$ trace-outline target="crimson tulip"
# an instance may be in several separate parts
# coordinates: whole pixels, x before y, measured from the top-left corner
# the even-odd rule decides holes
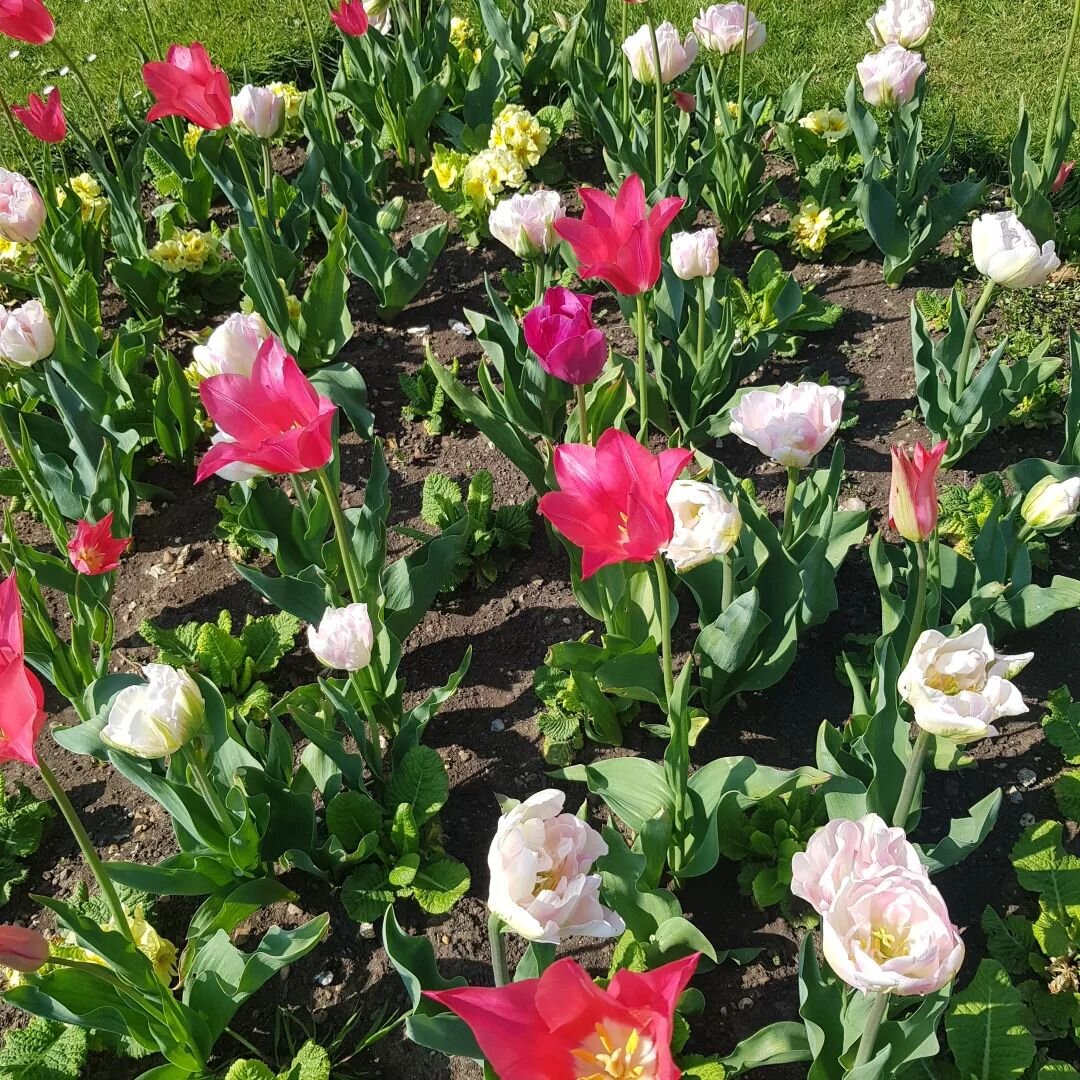
[[[1051,186],[1050,193],[1055,194],[1059,193],[1064,187],[1073,173],[1075,166],[1075,161],[1069,161],[1063,163],[1059,169]]]
[[[555,231],[570,244],[579,263],[579,273],[582,278],[598,278],[606,281],[622,295],[635,296],[650,290],[658,281],[661,271],[661,240],[665,231],[683,207],[685,201],[680,197],[664,198],[650,211],[646,202],[643,182],[639,176],[633,174],[624,181],[616,198],[595,188],[580,188],[579,194],[585,206],[582,219],[564,218],[555,223]]]
[[[609,348],[603,333],[596,327],[591,315],[594,297],[577,294],[563,287],[552,287],[546,291],[542,303],[529,311],[523,319],[524,338],[546,373],[567,383],[578,386],[593,382],[598,378],[608,360]]]
[[[20,925],[0,925],[0,966],[20,972],[29,973],[37,971],[49,960],[50,953],[48,941],[38,932]]]
[[[651,562],[672,540],[675,520],[666,498],[674,481],[693,457],[690,450],[668,449],[655,456],[624,432],[611,428],[601,435],[595,447],[578,444],[564,444],[555,449],[554,470],[559,490],[543,495],[538,509],[560,533],[582,549],[582,578],[587,578],[605,566],[626,561]]]
[[[111,511],[96,525],[81,519],[77,524],[75,533],[68,544],[67,549],[71,563],[78,573],[90,576],[95,576],[115,570],[119,565],[121,555],[131,542],[132,537],[114,538],[112,534],[112,524],[114,515]]]
[[[152,122],[167,116],[181,116],[204,130],[216,130],[229,126],[233,115],[230,83],[226,74],[212,63],[204,46],[197,42],[190,46],[170,45],[166,61],[152,61],[143,65],[142,72],[145,83],[158,102],[148,112],[147,120]]]
[[[41,0],[0,0],[0,32],[12,38],[33,45],[42,45],[51,41],[55,33],[55,25],[52,15]]]
[[[685,113],[692,114],[696,112],[696,98],[694,94],[677,90],[672,93],[673,99],[677,107]]]
[[[67,135],[67,124],[59,88],[53,87],[46,102],[36,94],[30,93],[27,106],[13,106],[12,111],[33,137],[45,143],[60,144]]]
[[[424,993],[427,997],[453,1011],[468,1025],[492,1068],[500,1077],[536,1080],[571,1080],[575,1077],[640,1077],[652,1080],[678,1080],[681,1074],[672,1057],[673,1016],[677,1002],[695,971],[699,958],[696,954],[648,972],[618,971],[605,991],[593,982],[575,959],[565,958],[551,965],[538,979],[525,980],[497,988],[464,988]]]
[[[938,518],[937,473],[947,449],[947,442],[943,440],[929,450],[917,442],[912,451],[900,446],[891,447],[892,471],[889,510],[889,524],[907,540],[918,543],[924,542],[931,537],[936,527]]]
[[[333,455],[332,428],[337,406],[320,395],[276,337],[269,337],[260,349],[250,375],[224,374],[205,379],[199,387],[202,404],[223,437],[203,457],[195,479],[197,483],[237,462],[273,474],[299,474],[324,467]]]
[[[361,0],[341,0],[337,8],[331,11],[330,18],[342,33],[348,36],[355,37],[363,36],[369,28],[369,17]]]
[[[36,749],[36,740],[45,721],[43,690],[38,678],[26,667],[21,604],[16,577],[13,572],[0,586],[0,762],[19,761],[36,768],[38,764]]]

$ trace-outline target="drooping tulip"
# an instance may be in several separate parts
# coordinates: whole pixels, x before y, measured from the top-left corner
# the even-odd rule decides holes
[[[839,388],[805,382],[785,384],[778,392],[755,390],[744,395],[737,406],[731,410],[731,432],[743,441],[755,446],[774,461],[789,468],[805,468],[835,434],[842,418],[844,392]]]
[[[719,267],[719,246],[715,229],[703,229],[695,232],[679,232],[672,236],[670,258],[672,269],[679,278],[687,281],[715,275]]]
[[[29,367],[50,356],[55,348],[54,330],[47,311],[38,299],[28,301],[16,308],[0,308],[0,362],[22,367]]]
[[[677,479],[668,492],[667,500],[674,516],[674,533],[664,552],[677,572],[684,572],[727,554],[737,543],[742,527],[742,518],[737,506],[727,498],[721,490],[713,485],[693,480]]]
[[[559,490],[542,495],[538,510],[565,537],[582,549],[582,577],[587,578],[605,566],[625,561],[650,562],[671,542],[675,520],[666,498],[674,481],[693,457],[690,450],[668,449],[655,456],[623,431],[609,429],[601,435],[595,447],[581,444],[564,444],[555,449],[554,470]]]
[[[897,44],[908,49],[917,49],[925,43],[929,36],[936,12],[935,0],[886,0],[867,23],[867,27],[878,48],[891,44]]]
[[[45,721],[43,688],[37,678],[26,665],[25,658],[21,603],[16,577],[14,572],[0,584],[0,762],[19,761],[36,768],[37,764],[36,741]]]
[[[892,467],[889,508],[889,523],[904,539],[919,543],[924,542],[932,536],[937,524],[938,514],[937,473],[947,449],[947,442],[943,440],[928,450],[917,442],[912,450],[902,446],[891,447]]]
[[[1061,265],[1053,241],[1047,241],[1041,247],[1035,237],[1011,210],[992,214],[984,214],[972,224],[971,234],[973,258],[978,270],[995,283],[1009,289],[1022,289],[1044,284],[1048,278]]]
[[[115,697],[109,709],[106,724],[100,732],[100,739],[109,746],[139,758],[159,759],[177,752],[195,736],[205,722],[205,703],[197,684],[186,671],[161,664],[147,664],[143,669],[146,681],[122,689]]]
[[[570,244],[579,263],[578,271],[581,278],[600,278],[624,295],[635,296],[654,287],[661,274],[661,241],[664,233],[683,207],[685,201],[679,197],[664,198],[650,210],[646,202],[644,184],[637,174],[627,177],[615,198],[600,190],[591,188],[578,189],[585,208],[581,219],[566,217],[555,223],[555,231]]]
[[[227,75],[212,63],[204,46],[197,42],[189,46],[173,45],[169,48],[166,61],[152,61],[142,65],[143,80],[158,102],[149,111],[147,118],[151,123],[166,116],[181,116],[203,130],[216,130],[229,126],[233,117],[231,90]]]
[[[856,67],[866,101],[871,105],[894,109],[913,101],[920,78],[926,70],[926,64],[918,53],[910,51],[898,44],[889,44],[876,53],[867,54]]]
[[[17,925],[0,925],[0,967],[24,973],[31,973],[40,969],[49,960],[50,952],[48,941],[37,931]]]
[[[17,244],[28,244],[36,241],[46,219],[46,210],[44,202],[35,187],[21,174],[0,167],[0,239]]]
[[[694,31],[703,49],[724,56],[739,52],[746,29],[746,53],[750,54],[757,51],[765,44],[767,37],[766,27],[751,10],[748,14],[743,3],[727,3],[713,5],[701,11],[693,22]]]
[[[1068,182],[1075,168],[1076,161],[1068,161],[1062,163],[1049,190],[1051,195],[1058,194],[1065,186]]]
[[[501,242],[520,258],[534,259],[551,251],[558,244],[555,223],[566,215],[561,196],[556,191],[543,189],[525,194],[516,194],[501,200],[492,210],[488,219],[489,229],[493,237]]]
[[[362,0],[341,0],[337,7],[331,11],[330,18],[342,33],[351,37],[360,37],[366,33],[370,24],[369,16]]]
[[[284,99],[268,87],[262,87],[246,84],[236,96],[232,97],[232,123],[243,131],[257,138],[267,140],[275,138],[282,132],[286,118],[286,108]]]
[[[95,576],[115,570],[119,565],[121,555],[131,542],[132,537],[114,538],[112,534],[113,512],[110,512],[96,524],[81,519],[77,524],[76,530],[67,547],[70,561],[78,573],[90,576]]]
[[[212,332],[205,345],[196,345],[192,351],[194,372],[203,379],[222,374],[250,376],[256,359],[265,341],[271,336],[271,332],[264,320],[256,311],[249,314],[235,313],[230,316]]]
[[[1046,476],[1032,487],[1024,499],[1020,513],[1028,525],[1036,529],[1046,529],[1063,527],[1072,522],[1080,509],[1080,476],[1072,476],[1058,482],[1053,476]]]
[[[41,0],[0,0],[0,33],[31,45],[43,45],[51,41],[55,34],[55,25],[52,15]]]
[[[67,124],[59,88],[54,87],[50,92],[46,101],[34,93],[29,95],[27,106],[12,106],[12,112],[33,136],[44,143],[57,144],[62,143],[67,133]]]
[[[575,293],[561,286],[546,290],[542,303],[529,311],[522,322],[525,340],[546,373],[572,385],[586,385],[598,379],[608,359],[609,347],[603,332],[596,327],[591,315],[594,297]]]
[[[680,1072],[671,1055],[674,1008],[694,973],[699,957],[695,954],[648,972],[618,971],[605,991],[597,986],[575,960],[566,957],[549,966],[539,979],[524,980],[497,989],[469,987],[436,992],[424,992],[426,996],[456,1013],[470,1027],[483,1054],[499,1077],[538,1080],[570,1080],[574,1077],[639,1077],[645,1080],[678,1080]]]
[[[308,646],[319,661],[329,668],[351,672],[355,672],[367,667],[371,660],[374,638],[374,632],[367,605],[363,603],[353,603],[341,608],[328,608],[317,626],[309,626],[307,630]]]
[[[665,21],[655,28],[655,48],[649,26],[645,25],[623,42],[622,49],[628,60],[633,77],[643,85],[655,85],[656,52],[659,52],[662,83],[669,84],[690,68],[697,56],[698,42],[693,33],[682,38],[679,31],[672,23]]]
[[[238,462],[277,474],[299,474],[324,467],[333,455],[332,429],[336,405],[320,395],[274,336],[264,342],[249,377],[224,373],[205,380],[200,386],[200,396],[207,414],[229,441],[216,442],[201,460],[196,478],[197,483],[218,472],[224,467]]]

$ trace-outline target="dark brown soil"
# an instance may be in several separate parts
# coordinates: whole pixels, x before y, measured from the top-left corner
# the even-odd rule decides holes
[[[409,639],[402,667],[412,698],[443,682],[471,644],[475,654],[466,683],[429,728],[427,741],[439,749],[451,774],[452,796],[443,816],[448,850],[468,863],[473,891],[448,917],[430,920],[406,903],[398,915],[409,930],[429,936],[446,971],[483,984],[489,977],[485,908],[486,850],[497,817],[496,792],[522,798],[546,784],[530,681],[548,646],[592,628],[570,592],[565,559],[538,529],[532,551],[486,593],[469,590],[440,601]],[[391,326],[374,321],[372,297],[361,283],[351,294],[357,334],[343,355],[363,372],[392,473],[393,523],[417,525],[422,478],[434,468],[462,480],[483,466],[495,477],[497,501],[528,499],[528,484],[483,437],[469,430],[436,439],[401,418],[400,370],[414,371],[423,360],[422,326],[443,362],[459,356],[468,378],[480,353],[477,343],[451,328],[467,307],[484,310],[483,276],[509,264],[501,247],[470,252],[454,237],[420,298]],[[797,277],[846,310],[833,331],[811,337],[796,360],[771,362],[758,376],[765,384],[825,371],[836,383],[860,383],[857,426],[843,434],[849,471],[843,496],[863,498],[876,512],[875,526],[883,526],[888,497],[890,444],[926,435],[915,420],[908,311],[917,289],[950,287],[959,265],[941,258],[896,291],[882,285],[880,264],[865,259],[842,266],[794,266]],[[1061,763],[1041,739],[1038,704],[1080,661],[1080,616],[1071,611],[1028,639],[1000,644],[1037,650],[1021,681],[1033,712],[1005,724],[1003,736],[975,747],[975,766],[960,775],[937,775],[931,784],[925,833],[929,836],[995,786],[1009,789],[997,828],[982,850],[940,879],[954,917],[963,927],[972,959],[980,954],[979,914],[988,901],[1000,908],[1023,901],[1006,858],[1026,814],[1053,815],[1049,786]],[[152,656],[136,630],[145,617],[171,625],[231,610],[235,620],[264,606],[235,572],[221,541],[214,539],[216,481],[197,488],[176,470],[160,467],[148,477],[174,493],[173,502],[141,508],[134,553],[124,561],[117,585],[118,668],[132,667]],[[841,571],[839,612],[801,642],[799,660],[778,687],[739,700],[711,725],[696,751],[696,761],[744,751],[766,764],[789,767],[812,762],[816,729],[824,718],[839,725],[848,717],[850,696],[833,673],[846,634],[876,632],[880,604],[864,551],[854,551]],[[330,891],[298,873],[289,878],[298,900],[259,915],[244,931],[251,938],[274,922],[289,926],[327,909],[333,916],[331,936],[315,953],[266,987],[237,1017],[236,1029],[271,1053],[277,1010],[287,1008],[311,1028],[330,1036],[356,1011],[362,1032],[374,1018],[406,1005],[400,984],[375,940],[365,940]],[[707,1019],[698,1021],[690,1050],[722,1053],[764,1024],[797,1015],[797,934],[774,910],[761,912],[737,892],[735,864],[724,863],[680,897],[689,915],[718,948],[754,946],[763,952],[745,968],[725,964],[697,980],[708,1001]],[[111,770],[62,751],[46,739],[43,754],[66,786],[105,857],[154,862],[174,849],[165,813]],[[85,874],[71,839],[55,820],[31,865],[30,888],[19,890],[3,917],[33,923],[38,910],[27,893],[63,894]],[[473,1077],[472,1065],[444,1060],[408,1044],[399,1029],[353,1063],[384,1080]],[[960,480],[1034,454],[1054,456],[1060,434],[1019,430],[995,434],[970,458]],[[731,438],[718,453],[730,468],[753,479],[774,510],[780,507],[783,476],[751,448]],[[347,503],[361,501],[369,450],[350,435],[342,454]],[[194,904],[166,899],[158,907],[162,932],[181,939]],[[315,675],[309,655],[299,649],[283,666],[279,690]],[[1054,571],[1068,573],[1080,565],[1077,541],[1069,534],[1053,543]],[[422,229],[440,214],[413,190],[407,232]],[[580,943],[569,951],[598,972],[606,968],[606,950]],[[91,1068],[122,1079],[142,1072],[139,1065],[102,1060]],[[1015,787],[1017,770],[1028,767],[1038,775],[1033,789]],[[36,777],[14,767],[11,776],[42,792]],[[805,1075],[805,1069],[773,1070],[779,1080]],[[19,526],[30,539],[42,539],[27,518]],[[748,265],[752,251],[733,252],[737,265]],[[0,1022],[17,1022],[14,1010],[4,1009]],[[225,1039],[222,1053],[240,1052]]]

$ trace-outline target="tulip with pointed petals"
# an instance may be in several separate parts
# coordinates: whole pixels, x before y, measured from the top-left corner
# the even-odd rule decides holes
[[[575,960],[566,957],[550,966],[540,978],[521,981],[496,989],[470,987],[425,993],[427,997],[453,1011],[466,1022],[495,1073],[507,1080],[570,1080],[574,1078],[639,1077],[643,1080],[678,1080],[681,1074],[672,1057],[673,1016],[677,1001],[694,973],[699,958],[696,954],[648,972],[618,971],[605,991],[596,985]]]
[[[69,542],[67,550],[72,565],[79,574],[94,576],[115,570],[119,565],[121,555],[131,542],[132,537],[114,538],[112,534],[113,513],[111,512],[94,525],[83,519],[77,523],[75,534]]]
[[[55,25],[52,15],[41,0],[0,0],[0,32],[17,40],[33,45],[42,45],[51,41],[55,33]]]
[[[929,450],[917,443],[912,451],[900,446],[892,446],[892,472],[889,511],[889,524],[905,539],[918,543],[924,542],[931,537],[937,524],[938,514],[937,475],[940,464],[947,450],[947,441],[941,441]]]
[[[46,100],[33,93],[29,95],[27,106],[12,106],[12,112],[33,136],[42,142],[50,144],[60,144],[67,135],[67,124],[59,88],[53,87]]]
[[[664,198],[650,210],[646,202],[643,182],[639,176],[631,175],[623,183],[616,198],[594,187],[578,189],[585,207],[582,219],[564,218],[555,223],[555,231],[569,243],[579,263],[578,273],[583,278],[597,278],[606,281],[622,295],[635,296],[654,288],[661,272],[661,240],[668,227],[684,206],[685,200],[679,197]]]
[[[676,524],[666,497],[673,483],[692,458],[691,450],[668,449],[655,456],[624,432],[611,428],[601,435],[595,447],[578,444],[565,444],[555,449],[554,470],[559,489],[540,498],[539,511],[561,534],[582,549],[582,577],[587,578],[605,566],[626,561],[651,562],[671,541]]]
[[[44,695],[40,682],[25,664],[21,601],[14,572],[0,584],[0,762],[17,761],[37,768],[36,740],[46,719],[43,709]]]
[[[1051,195],[1058,194],[1065,186],[1068,182],[1075,168],[1075,161],[1064,162],[1060,167],[1051,186],[1050,191]]]
[[[361,37],[368,31],[370,20],[362,0],[342,0],[335,9],[331,11],[330,17],[333,22],[344,35],[352,37]]]
[[[142,70],[144,82],[158,102],[149,110],[147,118],[151,123],[166,116],[181,116],[203,130],[218,130],[229,125],[234,117],[229,79],[221,69],[213,65],[204,46],[197,42],[190,46],[174,45],[169,48],[166,61],[154,61],[144,64]]]
[[[201,460],[196,479],[197,483],[237,462],[276,474],[296,474],[323,468],[333,456],[332,429],[336,405],[320,395],[274,336],[264,342],[249,376],[224,374],[208,378],[200,386],[200,396],[207,414],[228,439],[216,442]]]
[[[0,967],[24,973],[31,973],[37,971],[48,961],[50,954],[48,942],[40,933],[31,929],[15,925],[0,925]]]
[[[523,319],[524,338],[546,374],[572,385],[587,385],[598,378],[608,360],[609,348],[603,332],[596,327],[591,315],[594,298],[559,286],[547,289],[541,304],[530,310]]]

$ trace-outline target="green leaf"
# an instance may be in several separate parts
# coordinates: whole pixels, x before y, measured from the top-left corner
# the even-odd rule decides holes
[[[1029,956],[1036,948],[1034,930],[1031,921],[1020,916],[1008,916],[1002,919],[992,907],[988,906],[984,909],[981,922],[982,929],[987,939],[987,950],[991,958],[999,962],[1011,975],[1024,975],[1030,971]]]
[[[402,803],[396,809],[391,828],[391,840],[397,850],[404,855],[415,854],[419,849],[419,831],[411,809],[409,805]]]
[[[280,1080],[330,1080],[332,1063],[328,1051],[313,1040],[309,1040],[301,1048],[297,1054],[289,1070],[281,1075]]]
[[[441,530],[447,528],[463,516],[463,498],[457,483],[442,473],[432,472],[425,479],[422,492],[420,515],[426,523]]]
[[[408,805],[418,825],[422,825],[433,817],[446,803],[449,793],[449,781],[444,764],[437,751],[429,747],[419,746],[411,749],[396,767],[388,783],[385,797],[387,806]]]
[[[84,1029],[34,1016],[25,1028],[14,1028],[9,1030],[0,1049],[0,1080],[78,1080],[86,1063],[88,1034]]]
[[[1026,830],[1011,852],[1011,857],[1020,885],[1027,890],[1038,893],[1048,909],[1064,921],[1068,919],[1067,908],[1072,905],[1080,905],[1080,858],[1067,854],[1062,845],[1062,823],[1044,820]]]
[[[254,674],[266,674],[274,670],[283,658],[294,646],[301,627],[300,620],[287,612],[281,611],[267,616],[249,617],[240,636],[240,640],[245,657],[252,660]]]
[[[1063,686],[1049,694],[1047,705],[1048,711],[1041,722],[1047,739],[1062,752],[1071,763],[1080,765],[1080,703],[1074,702],[1067,686]]]
[[[269,1067],[261,1062],[249,1060],[238,1060],[231,1065],[225,1076],[225,1080],[276,1080]]]
[[[387,908],[395,899],[395,892],[389,885],[385,871],[375,865],[362,865],[343,882],[341,893],[341,900],[349,915],[356,922],[374,922],[381,918]]]
[[[325,814],[328,834],[337,838],[348,852],[355,851],[366,834],[382,832],[382,811],[376,802],[362,792],[347,790],[338,793],[327,805]]]
[[[1064,817],[1074,822],[1080,821],[1080,769],[1073,769],[1064,771],[1055,781],[1053,788],[1056,801],[1061,812]]]
[[[51,803],[38,800],[27,788],[19,784],[15,794],[8,796],[6,789],[6,778],[0,773],[0,904],[6,903],[10,898],[11,887],[26,880],[28,869],[22,861],[37,850],[41,841],[44,824],[53,814]]]
[[[494,498],[494,487],[491,473],[484,469],[480,469],[474,474],[469,484],[467,502],[467,510],[476,529],[486,529]]]
[[[457,860],[447,857],[424,866],[416,876],[413,886],[413,896],[424,911],[436,915],[446,914],[468,891],[471,881],[467,868]]]

